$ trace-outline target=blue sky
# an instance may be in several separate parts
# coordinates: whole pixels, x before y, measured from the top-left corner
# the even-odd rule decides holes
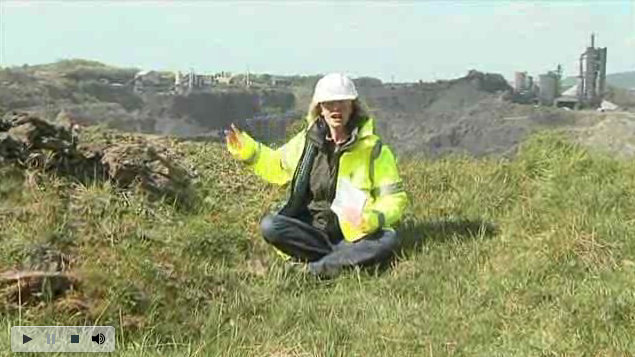
[[[539,1],[535,2],[505,1],[430,1],[422,2],[400,1],[333,2],[321,1],[246,1],[224,2],[200,0],[196,1],[26,1],[0,0],[0,64],[4,66],[47,63],[66,58],[92,59],[119,66],[131,66],[148,69],[212,72],[222,71],[286,74],[313,74],[337,71],[356,76],[374,76],[386,81],[406,81],[448,79],[465,75],[469,69],[500,73],[510,80],[515,70],[525,70],[535,75],[555,68],[558,63],[562,64],[566,75],[576,75],[578,57],[588,44],[590,32],[597,32],[596,46],[608,47],[608,73],[635,70],[635,1]]]

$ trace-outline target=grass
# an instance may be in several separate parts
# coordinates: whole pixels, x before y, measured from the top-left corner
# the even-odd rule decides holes
[[[0,307],[0,351],[9,351],[9,330],[12,325],[113,325],[117,331],[117,355],[126,356],[365,356],[370,355],[421,356],[621,356],[635,353],[635,292],[635,248],[633,218],[635,214],[635,163],[587,151],[554,134],[538,134],[524,143],[514,160],[478,159],[456,156],[433,161],[422,158],[401,158],[400,168],[411,202],[399,230],[404,248],[390,269],[383,271],[350,271],[333,280],[322,281],[286,270],[258,234],[259,220],[271,205],[285,197],[284,189],[267,185],[237,163],[218,144],[174,143],[201,173],[196,204],[186,210],[166,202],[151,201],[138,194],[124,193],[101,181],[82,185],[63,178],[33,172],[23,173],[4,167],[0,171],[0,267],[4,270],[62,255],[67,267],[80,277],[81,285],[57,300],[46,296],[19,309],[6,305]]]

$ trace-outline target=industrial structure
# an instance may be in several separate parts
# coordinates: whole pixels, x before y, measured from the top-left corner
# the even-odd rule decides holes
[[[580,57],[580,66],[578,80],[578,98],[591,106],[599,106],[605,93],[606,73],[607,48],[594,48],[594,36],[592,33],[591,38],[591,45]]]
[[[527,75],[527,72],[516,72],[514,82],[514,101],[521,103],[529,103],[533,101],[537,94],[538,90],[538,86],[534,82],[533,77]]]
[[[559,64],[556,71],[548,71],[547,73],[539,75],[539,81],[538,100],[541,105],[553,105],[556,97],[560,95],[561,90],[560,85],[562,74],[562,68]]]
[[[210,90],[215,87],[229,86],[250,88],[253,84],[249,72],[245,75],[239,74],[234,76],[229,72],[223,72],[211,74],[199,74],[191,70],[185,74],[179,71],[172,72],[148,71],[139,71],[131,82],[134,92],[138,94],[145,93],[159,93],[168,94],[187,95],[193,92],[202,92]]]
[[[585,52],[580,55],[579,60],[579,72],[577,78],[577,84],[561,97],[556,99],[556,106],[575,108],[597,108],[601,107],[606,90],[606,72],[607,48],[595,48],[595,37],[592,33],[590,47],[587,47]]]
[[[517,103],[530,104],[553,105],[555,98],[559,96],[561,90],[560,86],[560,82],[562,74],[562,68],[559,64],[555,71],[549,71],[544,74],[540,74],[538,78],[538,83],[535,82],[532,76],[528,76],[526,72],[515,72],[514,91],[512,101]]]
[[[539,75],[537,84],[526,72],[516,72],[514,80],[514,92],[511,100],[518,103],[537,104],[548,106],[568,107],[572,109],[591,108],[599,108],[602,104],[606,89],[606,72],[607,48],[595,48],[595,35],[592,33],[590,46],[579,56],[579,72],[577,78],[577,84],[563,93],[561,86],[562,68],[559,64],[556,70]]]

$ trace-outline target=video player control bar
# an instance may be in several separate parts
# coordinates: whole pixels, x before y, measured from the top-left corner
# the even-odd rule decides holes
[[[12,352],[113,352],[115,349],[115,329],[111,326],[13,326],[11,329],[11,346]]]

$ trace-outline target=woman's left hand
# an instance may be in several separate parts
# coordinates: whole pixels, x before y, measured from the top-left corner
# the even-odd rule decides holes
[[[358,213],[360,212],[351,207],[345,207],[342,211],[343,217],[346,222],[348,222],[355,227],[358,227],[362,225],[363,221],[363,216]]]
[[[375,231],[380,228],[379,223],[379,217],[377,212],[373,211],[364,211],[362,215],[361,220],[360,229],[365,233],[371,233]]]
[[[344,219],[348,222],[353,226],[359,229],[365,233],[371,233],[375,231],[379,228],[379,220],[378,213],[373,211],[365,211],[360,215],[351,210],[344,209],[343,213]]]

